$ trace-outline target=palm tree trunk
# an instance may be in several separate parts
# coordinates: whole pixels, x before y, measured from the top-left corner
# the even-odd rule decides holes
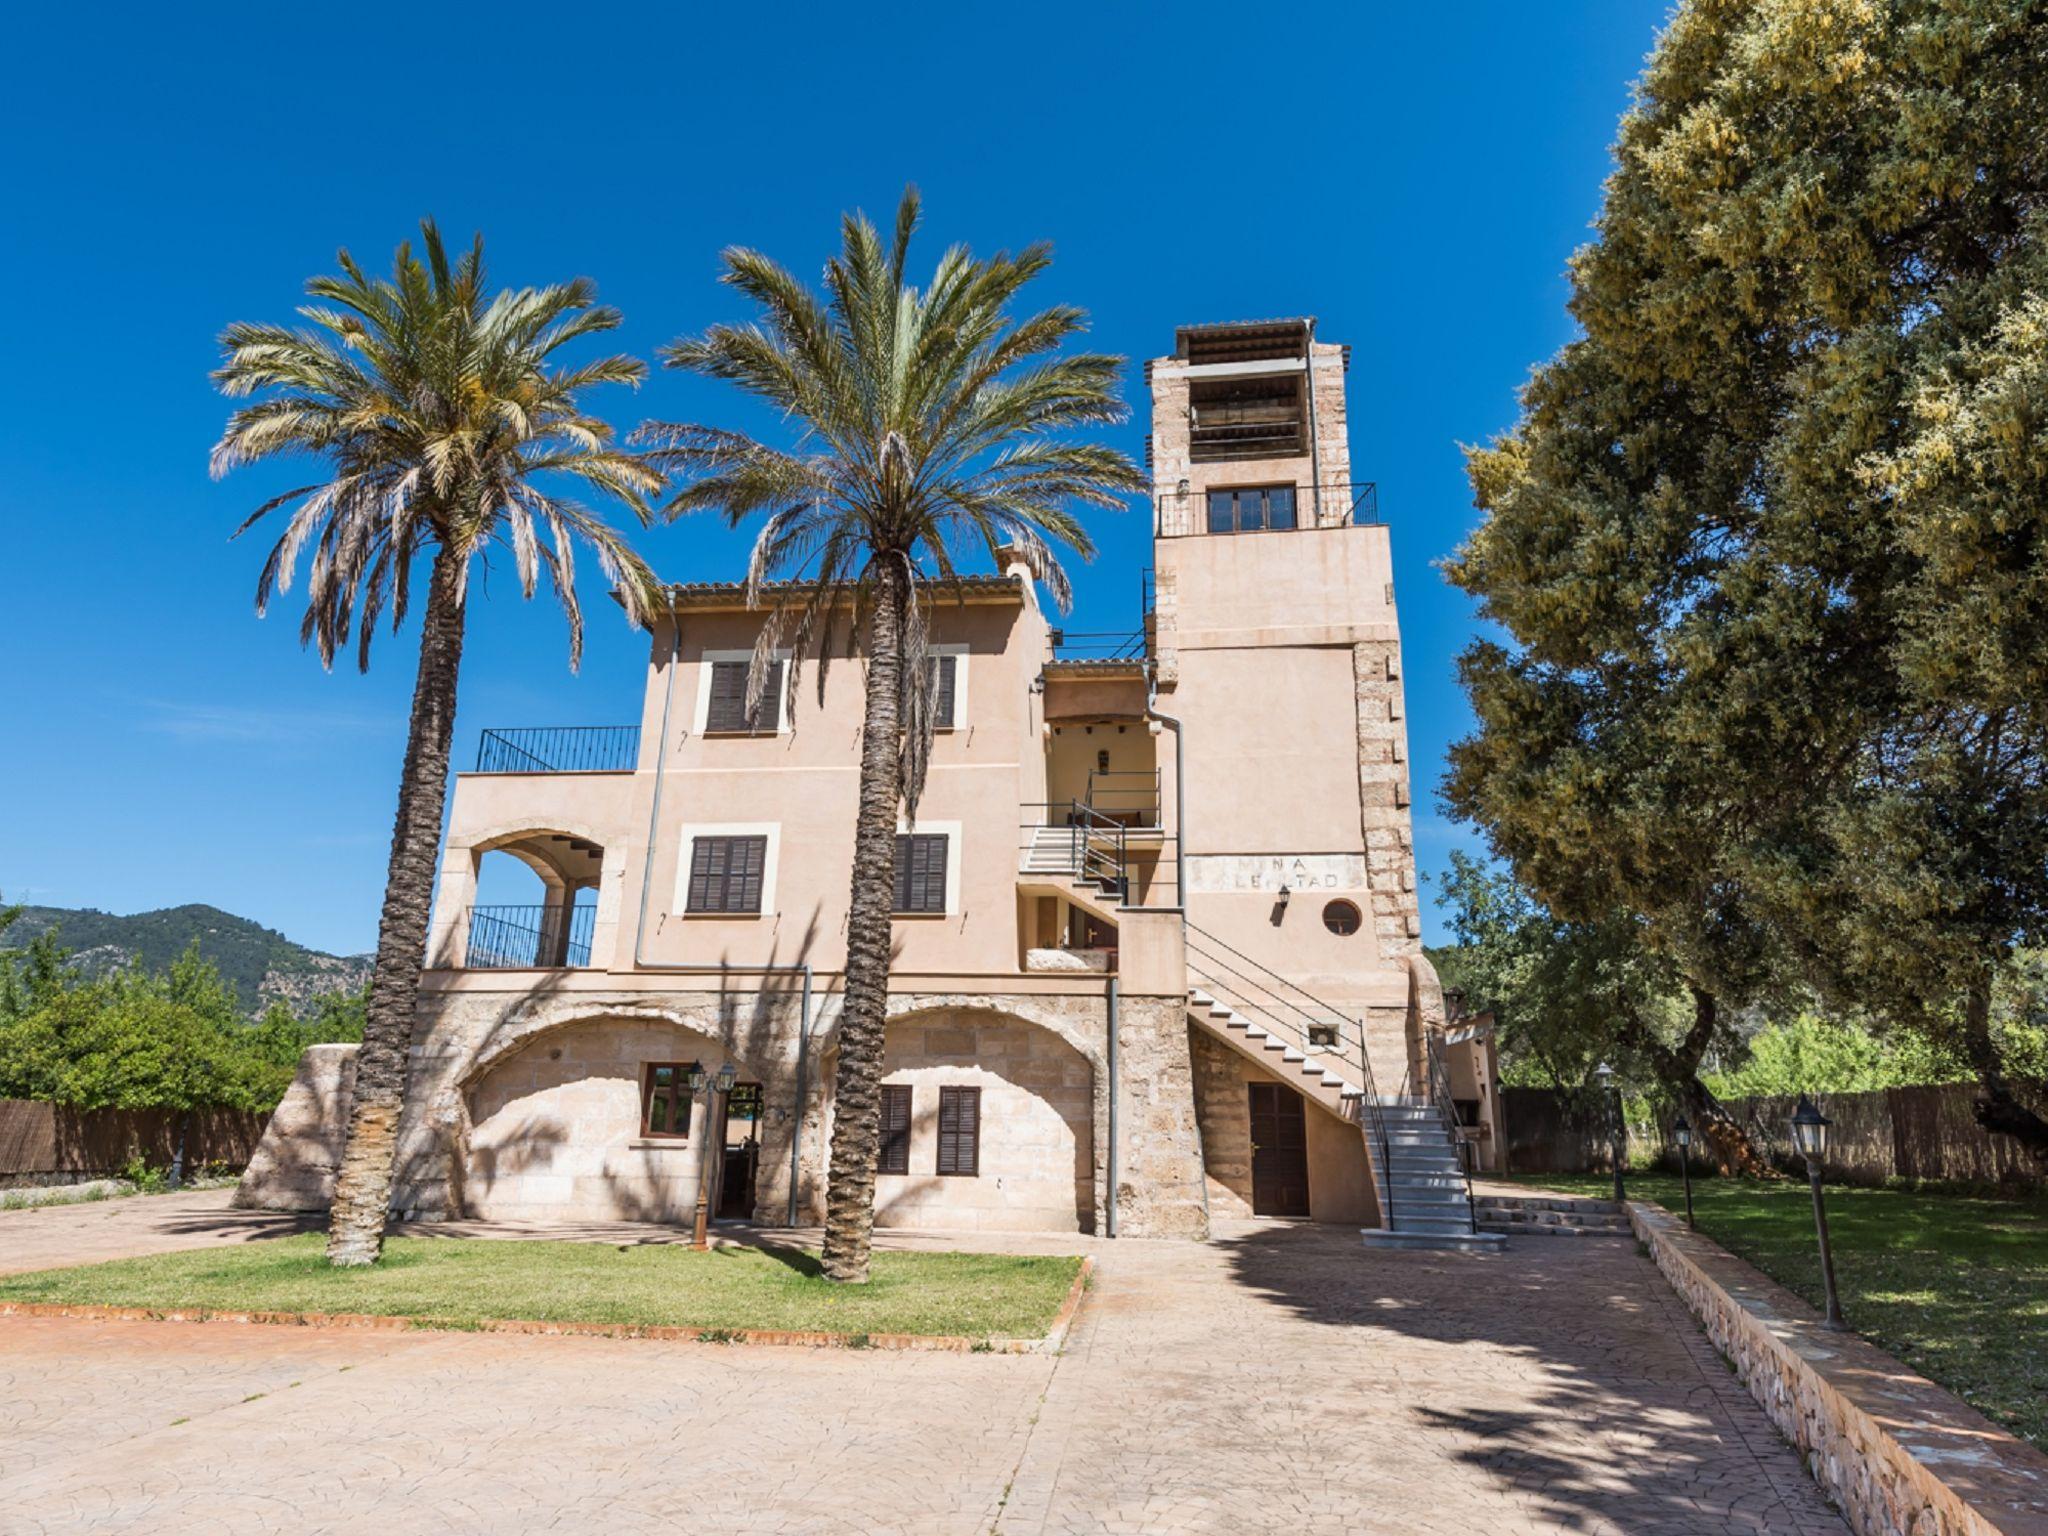
[[[868,621],[865,711],[847,941],[847,957],[834,1092],[834,1112],[823,1255],[824,1273],[835,1281],[861,1283],[868,1279],[879,1134],[880,1088],[891,959],[895,837],[901,793],[900,738],[901,627],[906,579],[900,557],[884,554]]]
[[[352,1116],[334,1193],[327,1248],[329,1263],[339,1266],[373,1265],[381,1256],[420,974],[424,959],[446,791],[465,615],[459,559],[444,548],[434,558],[377,947],[357,1065]]]

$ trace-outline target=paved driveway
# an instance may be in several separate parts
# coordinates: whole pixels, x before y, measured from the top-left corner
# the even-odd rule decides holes
[[[1245,1226],[1208,1245],[1081,1242],[1100,1258],[1099,1281],[1062,1358],[897,1354],[451,1334],[378,1335],[256,1326],[0,1318],[0,1532],[90,1531],[669,1532],[1187,1533],[1844,1532],[1797,1463],[1631,1243],[1526,1239],[1502,1256],[1367,1253],[1339,1229]],[[195,1211],[183,1236],[219,1239]],[[2,1215],[0,1251],[22,1214]]]

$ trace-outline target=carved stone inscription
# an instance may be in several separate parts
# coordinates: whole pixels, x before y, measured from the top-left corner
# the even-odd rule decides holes
[[[1186,865],[1190,892],[1205,893],[1277,891],[1284,885],[1294,892],[1318,890],[1355,891],[1366,889],[1366,867],[1364,854],[1221,854],[1188,856]]]

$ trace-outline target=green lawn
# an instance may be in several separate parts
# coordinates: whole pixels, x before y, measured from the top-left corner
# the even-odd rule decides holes
[[[2005,1200],[1830,1185],[1826,1204],[1843,1307],[1850,1327],[2048,1451],[2048,1200]],[[1693,1185],[1698,1229],[1818,1307],[1823,1299],[1809,1188],[1803,1179],[1764,1185],[1730,1179],[1696,1178]],[[1627,1192],[1683,1213],[1682,1186],[1676,1176],[1629,1176]],[[1612,1193],[1606,1176],[1528,1175],[1514,1181],[1603,1198]]]
[[[0,1301],[402,1315],[457,1327],[492,1319],[592,1322],[724,1330],[755,1329],[967,1336],[973,1339],[1038,1336],[1048,1331],[1081,1263],[1080,1258],[956,1253],[875,1253],[868,1285],[842,1288],[822,1278],[814,1251],[722,1248],[703,1253],[673,1245],[615,1246],[602,1243],[391,1238],[381,1264],[368,1270],[336,1270],[323,1262],[324,1235],[312,1233],[254,1243],[0,1277]]]

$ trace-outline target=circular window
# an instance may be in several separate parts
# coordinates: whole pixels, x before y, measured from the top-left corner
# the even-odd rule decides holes
[[[1362,925],[1362,915],[1360,909],[1353,901],[1339,899],[1328,902],[1323,910],[1323,921],[1328,931],[1341,936],[1348,936],[1358,932]]]

